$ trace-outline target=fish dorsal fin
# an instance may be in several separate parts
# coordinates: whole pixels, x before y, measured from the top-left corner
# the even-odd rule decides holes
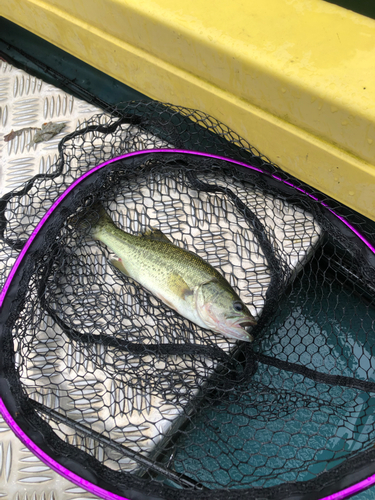
[[[170,239],[161,231],[159,229],[151,228],[141,234],[141,237],[146,238],[152,240],[165,242],[172,243]]]

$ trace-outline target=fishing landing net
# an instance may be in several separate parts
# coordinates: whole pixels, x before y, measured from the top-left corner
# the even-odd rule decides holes
[[[369,221],[281,171],[227,127],[203,113],[158,103],[129,103],[109,114],[96,116],[60,141],[60,157],[47,174],[39,175],[0,200],[0,225],[3,287],[1,295],[0,378],[1,412],[18,436],[50,466],[73,481],[104,498],[157,499],[317,499],[345,489],[351,495],[356,484],[375,473],[375,369],[374,292],[375,285],[374,226]],[[99,202],[122,230],[137,235],[152,227],[160,230],[177,246],[197,254],[222,273],[257,319],[252,343],[232,340],[191,323],[109,263],[114,254],[103,244],[90,238],[88,214]]]

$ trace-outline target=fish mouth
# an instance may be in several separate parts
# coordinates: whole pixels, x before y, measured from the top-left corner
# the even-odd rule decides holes
[[[257,319],[247,315],[237,316],[239,315],[222,318],[208,316],[204,318],[205,328],[220,334],[228,339],[239,340],[247,342],[251,342],[255,339],[250,332],[252,327],[257,324]]]
[[[254,339],[253,335],[247,329],[253,326],[257,323],[256,320],[247,319],[240,322],[233,322],[230,326],[226,328],[225,335],[228,338],[232,338],[238,340],[249,342],[252,342]]]
[[[245,329],[249,327],[254,326],[258,323],[257,322],[254,318],[254,320],[247,320],[243,322],[239,323],[239,326]]]
[[[252,342],[254,339],[253,335],[245,329],[239,326],[237,327],[233,327],[229,330],[227,330],[226,335],[229,339],[230,338],[247,342]]]

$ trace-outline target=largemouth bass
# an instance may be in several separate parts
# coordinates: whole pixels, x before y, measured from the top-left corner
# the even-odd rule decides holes
[[[154,229],[148,231],[140,235],[132,235],[118,228],[102,206],[94,207],[100,217],[92,223],[90,233],[93,238],[102,242],[120,258],[110,262],[124,274],[132,278],[181,315],[201,327],[223,335],[231,339],[238,339],[250,342],[254,338],[245,328],[255,325],[256,321],[249,310],[226,280],[218,271],[197,255],[174,245],[161,231]]]

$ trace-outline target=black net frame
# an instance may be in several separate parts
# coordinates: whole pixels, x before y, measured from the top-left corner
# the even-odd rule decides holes
[[[366,411],[367,431],[368,441],[365,445],[359,441],[353,452],[342,450],[331,451],[332,457],[324,461],[324,468],[304,480],[281,468],[278,484],[242,482],[232,478],[224,485],[187,468],[179,450],[184,449],[191,463],[205,463],[188,442],[192,426],[199,436],[210,437],[212,442],[209,457],[217,460],[223,454],[211,451],[217,446],[221,420],[207,417],[212,407],[225,416],[229,407],[233,419],[241,405],[248,410],[257,409],[259,419],[275,421],[275,415],[289,425],[300,409],[315,410],[321,408],[333,420],[346,411],[356,416],[356,403],[350,411],[350,399],[367,393],[369,409],[375,384],[359,370],[356,376],[348,376],[349,367],[340,371],[338,364],[328,369],[312,369],[302,359],[303,351],[291,361],[290,355],[280,355],[276,341],[267,336],[281,312],[279,304],[285,296],[294,297],[317,274],[330,288],[338,303],[339,292],[332,289],[338,284],[352,297],[359,297],[367,312],[366,318],[361,318],[363,331],[358,330],[356,342],[362,345],[371,341],[374,332],[373,291],[375,286],[374,229],[370,221],[283,172],[223,124],[200,112],[161,103],[130,103],[117,108],[111,115],[96,117],[62,140],[59,146],[59,160],[47,174],[36,176],[23,187],[4,196],[0,202],[0,233],[9,263],[13,262],[38,223],[61,193],[92,167],[129,151],[152,149],[109,164],[84,180],[61,203],[36,237],[17,271],[2,305],[0,346],[4,355],[0,362],[0,395],[11,415],[28,436],[51,457],[83,478],[111,492],[131,498],[319,498],[355,483],[373,473],[373,432]],[[72,248],[71,237],[82,243],[86,237],[70,224],[78,212],[82,214],[98,199],[109,208],[126,184],[129,193],[134,181],[158,176],[180,180],[190,191],[224,195],[236,214],[246,221],[264,257],[270,278],[263,295],[264,303],[254,334],[255,344],[240,344],[228,352],[212,340],[203,341],[196,329],[189,333],[194,336],[153,343],[145,336],[140,341],[101,333],[98,339],[90,330],[84,333],[63,318],[55,303],[65,298],[57,290],[62,270],[73,269],[72,253],[67,254],[65,248]],[[87,427],[39,401],[24,381],[22,371],[23,359],[32,359],[32,345],[27,334],[27,322],[39,309],[43,309],[57,328],[75,345],[84,344],[92,356],[97,345],[136,356],[153,356],[164,360],[179,356],[197,360],[209,374],[209,381],[202,392],[191,394],[194,404],[185,413],[185,420],[172,436],[170,431],[165,433],[165,446],[150,454],[119,446],[108,433],[91,430],[90,438],[101,442],[115,453],[122,453],[140,466],[136,474],[111,469],[90,453],[67,442],[47,422],[70,427],[79,435],[87,437]],[[258,213],[245,204],[238,186],[244,184],[311,215],[322,231],[315,254],[298,273],[286,265],[274,243],[275,233],[268,231]],[[304,396],[298,384],[288,394],[288,379],[301,377],[306,392]],[[21,211],[34,202],[25,226],[15,207],[20,204]],[[297,340],[285,335],[283,349],[287,350]],[[248,385],[253,380],[258,392],[255,401]],[[170,384],[168,391],[178,399],[182,394]],[[146,306],[156,308],[151,298],[142,296]],[[183,150],[201,151],[207,156],[197,156]],[[346,429],[356,425],[349,415]],[[325,298],[316,291],[317,300],[324,304]],[[254,421],[251,412],[245,418],[248,424]],[[272,384],[257,379],[257,372]],[[241,166],[241,162],[253,166],[252,170]],[[351,321],[360,313],[354,309]],[[332,392],[330,401],[323,395]],[[31,282],[36,299],[30,291]],[[250,478],[250,468],[244,476]],[[249,437],[245,444],[255,441]]]

